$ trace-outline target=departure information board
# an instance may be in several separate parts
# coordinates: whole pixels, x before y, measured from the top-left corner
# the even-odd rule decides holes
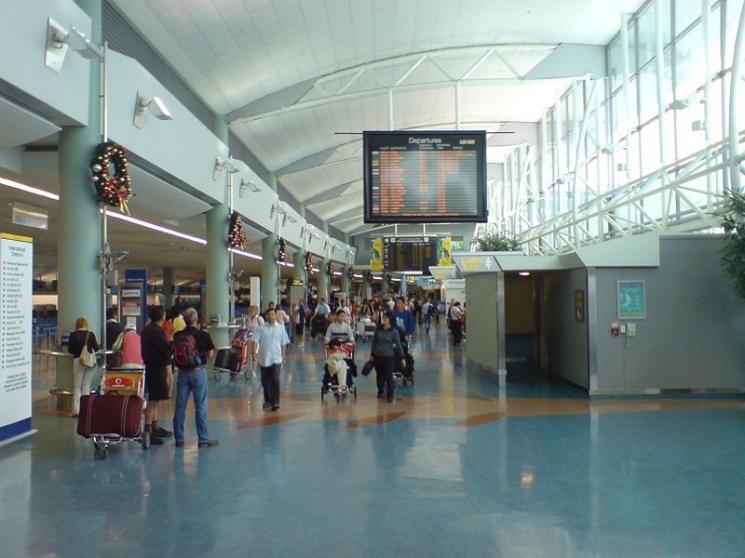
[[[429,265],[436,266],[438,262],[437,257],[437,237],[383,237],[383,266],[386,271],[420,271],[425,274],[429,274]]]
[[[379,223],[486,222],[486,140],[484,131],[372,132],[364,132],[365,222]]]

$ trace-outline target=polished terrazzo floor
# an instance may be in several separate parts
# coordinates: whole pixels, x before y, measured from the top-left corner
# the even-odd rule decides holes
[[[703,557],[745,556],[745,403],[742,399],[588,400],[572,387],[529,376],[508,378],[507,390],[500,390],[494,376],[467,366],[464,348],[453,349],[440,329],[415,341],[416,386],[398,390],[394,404],[377,402],[372,378],[358,378],[359,400],[320,403],[320,347],[307,342],[303,350],[293,349],[283,374],[281,410],[269,416],[261,410],[259,382],[221,378],[210,383],[210,428],[220,447],[197,450],[192,419],[188,421],[186,449],[176,449],[172,443],[145,451],[134,444],[113,449],[105,461],[94,461],[90,442],[76,437],[74,420],[59,415],[46,395],[51,379],[40,369],[35,375],[34,427],[40,431],[33,437],[0,450],[0,557],[158,556],[385,557],[458,557],[670,556]],[[367,347],[357,353],[360,364]]]

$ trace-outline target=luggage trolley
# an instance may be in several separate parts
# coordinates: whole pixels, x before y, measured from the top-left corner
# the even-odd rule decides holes
[[[150,433],[144,430],[144,410],[146,403],[144,399],[145,371],[143,367],[107,369],[103,379],[103,386],[99,393],[93,393],[82,396],[77,429],[79,434],[93,441],[95,459],[106,459],[108,452],[108,448],[124,442],[136,442],[141,444],[144,450],[150,447]],[[104,424],[108,432],[96,431]]]
[[[376,329],[376,325],[374,321],[368,318],[361,318],[357,323],[355,332],[357,337],[365,340],[370,339],[374,336]]]
[[[353,378],[357,375],[356,366],[354,359],[355,354],[353,346],[345,343],[341,343],[337,340],[334,340],[324,348],[324,371],[321,389],[321,401],[323,402],[327,393],[332,392],[338,403],[348,393],[352,394],[355,400],[357,399],[357,389]],[[347,371],[346,386],[339,386],[337,375],[332,376],[328,369],[327,361],[331,356],[340,357],[345,362]]]
[[[214,377],[217,380],[221,374],[229,374],[231,378],[243,373],[246,380],[249,380],[249,358],[253,336],[254,333],[245,328],[241,328],[234,334],[230,347],[223,347],[217,350],[213,366]]]

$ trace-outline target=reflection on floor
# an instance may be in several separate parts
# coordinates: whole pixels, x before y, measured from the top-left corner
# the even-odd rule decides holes
[[[186,449],[176,449],[172,443],[145,451],[135,445],[114,448],[106,461],[94,461],[90,442],[75,437],[73,420],[58,414],[46,394],[52,379],[42,371],[35,373],[34,425],[40,432],[29,440],[0,449],[0,556],[19,556],[331,556],[741,556],[745,555],[745,407],[743,399],[694,399],[589,401],[573,387],[534,378],[517,378],[500,392],[494,376],[467,366],[464,348],[452,348],[443,331],[433,329],[429,337],[419,335],[414,344],[416,386],[398,389],[394,404],[375,400],[374,378],[358,378],[359,399],[320,403],[320,346],[306,343],[304,349],[293,349],[283,374],[281,410],[275,414],[264,414],[258,381],[222,378],[210,382],[210,427],[221,446],[198,451],[192,420],[188,423]],[[363,342],[357,356],[361,364],[367,349]]]

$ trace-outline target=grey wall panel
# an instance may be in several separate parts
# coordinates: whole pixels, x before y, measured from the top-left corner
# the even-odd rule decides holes
[[[184,80],[179,76],[117,10],[112,4],[104,0],[102,7],[102,31],[104,39],[108,41],[110,48],[137,60],[141,64],[193,114],[210,130],[214,129],[215,113],[192,91]]]
[[[466,344],[466,350],[468,358],[497,373],[498,368],[498,326],[497,297],[497,273],[486,273],[482,274],[470,275],[466,277],[466,299],[472,301],[479,301],[477,306],[469,303],[468,310],[468,340]]]
[[[721,239],[705,237],[675,238],[661,238],[661,266],[657,269],[598,269],[598,315],[599,323],[598,348],[599,392],[620,390],[630,392],[659,389],[728,389],[745,388],[745,303],[738,298],[728,279],[722,274],[720,261]],[[637,321],[637,338],[610,337],[610,322],[616,318],[616,282],[620,279],[641,279],[647,282],[647,319]]]
[[[583,269],[549,273],[545,275],[544,301],[545,307],[547,355],[548,374],[564,379],[589,390],[587,304],[587,272]],[[575,319],[575,290],[585,291],[585,321],[581,323]]]

